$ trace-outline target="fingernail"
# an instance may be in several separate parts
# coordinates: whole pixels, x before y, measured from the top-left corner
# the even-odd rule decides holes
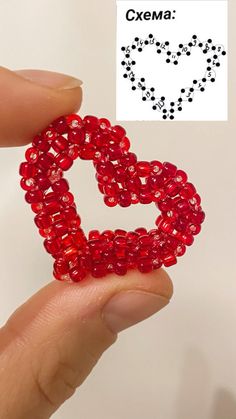
[[[112,332],[117,333],[127,328],[132,326],[141,321],[147,318],[160,310],[168,304],[169,300],[164,297],[154,294],[146,292],[138,291],[125,291],[117,294],[109,300],[103,310],[103,318],[109,328]]]
[[[54,89],[72,89],[81,86],[83,82],[80,80],[71,76],[60,73],[50,71],[40,70],[16,70],[15,73],[24,78],[34,83],[38,84],[42,86],[50,87]]]

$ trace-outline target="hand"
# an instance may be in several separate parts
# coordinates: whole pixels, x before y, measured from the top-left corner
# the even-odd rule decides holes
[[[159,269],[147,275],[131,270],[125,278],[110,274],[105,278],[97,280],[89,277],[79,284],[70,284],[58,282],[54,280],[32,297],[17,310],[0,330],[0,418],[5,419],[39,419],[49,418],[67,398],[71,397],[75,390],[86,378],[104,351],[116,341],[117,333],[152,315],[168,304],[173,292],[171,281],[165,271]],[[28,70],[13,72],[0,67],[0,89],[1,93],[0,110],[0,146],[17,146],[25,144],[53,120],[59,116],[75,112],[80,108],[82,97],[81,84],[78,80],[65,75],[46,71]]]

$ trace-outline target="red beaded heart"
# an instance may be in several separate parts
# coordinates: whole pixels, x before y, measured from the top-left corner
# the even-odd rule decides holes
[[[32,144],[25,152],[26,161],[20,164],[21,186],[26,192],[25,198],[36,215],[34,219],[41,236],[45,238],[44,243],[45,248],[54,258],[54,275],[56,279],[79,282],[89,273],[94,277],[102,277],[111,272],[124,276],[128,269],[136,268],[141,272],[146,273],[163,266],[167,267],[176,263],[178,257],[183,255],[201,229],[205,216],[200,205],[201,199],[192,183],[188,182],[186,173],[170,163],[156,161],[138,161],[136,155],[130,151],[130,142],[126,135],[126,131],[120,125],[112,126],[108,120],[89,116],[82,118],[75,114],[58,118],[39,134],[34,137]],[[81,219],[77,213],[73,195],[69,190],[69,185],[62,173],[69,169],[78,157],[85,160],[92,160],[95,168],[99,191],[104,195],[104,203],[110,207],[117,205],[124,207],[139,203],[144,204],[154,203],[161,212],[155,222],[156,228],[149,231],[142,227],[130,232],[121,229],[100,231],[94,230],[86,237],[81,226]]]

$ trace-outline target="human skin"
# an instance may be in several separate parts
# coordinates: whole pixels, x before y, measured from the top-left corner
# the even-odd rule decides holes
[[[6,323],[0,330],[0,418],[5,419],[45,419],[50,417],[64,401],[73,395],[77,387],[81,385],[106,349],[116,341],[119,332],[145,319],[160,310],[168,304],[173,292],[172,282],[164,270],[159,269],[151,273],[143,274],[134,270],[128,272],[125,279],[114,274],[110,274],[98,280],[89,276],[80,284],[68,284],[54,280],[40,290],[13,313]],[[12,71],[0,66],[0,146],[5,147],[21,146],[30,142],[33,135],[40,131],[57,117],[79,111],[82,98],[81,82],[70,76],[52,72],[37,70],[24,70]]]

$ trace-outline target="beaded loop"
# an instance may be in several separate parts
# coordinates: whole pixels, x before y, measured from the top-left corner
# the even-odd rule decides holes
[[[54,259],[54,277],[59,280],[79,282],[89,273],[97,279],[111,272],[124,276],[128,269],[136,268],[144,274],[162,266],[168,267],[176,263],[178,258],[186,253],[186,246],[192,245],[195,236],[200,233],[205,216],[201,206],[201,199],[192,183],[188,182],[187,174],[171,163],[154,160],[150,162],[137,160],[137,156],[130,151],[130,142],[123,127],[118,125],[112,126],[106,118],[99,119],[93,115],[82,118],[75,114],[59,118],[53,122],[41,133],[35,136],[31,145],[25,152],[26,161],[20,164],[21,186],[26,192],[25,197],[35,214],[34,220],[44,241],[44,246]],[[103,194],[105,204],[110,207],[118,205],[124,208],[136,203],[147,204],[154,203],[161,213],[155,221],[156,227],[148,232],[143,226],[129,232],[119,229],[114,231],[106,230],[102,232],[91,230],[86,238],[81,225],[81,220],[77,212],[73,196],[69,189],[69,183],[63,176],[64,171],[69,170],[77,157],[92,161],[95,168],[99,191]]]

